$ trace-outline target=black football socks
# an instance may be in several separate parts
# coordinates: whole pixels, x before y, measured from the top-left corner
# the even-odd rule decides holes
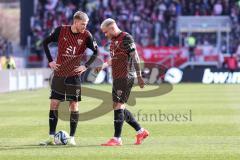
[[[114,128],[115,130],[114,137],[119,138],[121,137],[122,128],[124,121],[124,110],[122,109],[117,109],[119,110],[114,110]]]
[[[55,133],[58,120],[58,110],[50,110],[49,113],[49,135],[54,135]]]
[[[71,111],[70,118],[70,135],[72,138],[75,134],[78,122],[79,118],[79,111]]]
[[[139,131],[141,128],[140,124],[137,122],[131,112],[129,111],[125,108],[124,111],[124,115],[125,121],[137,131]]]

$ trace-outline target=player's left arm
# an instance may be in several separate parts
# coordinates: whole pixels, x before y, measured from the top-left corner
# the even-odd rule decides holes
[[[127,35],[124,40],[124,42],[123,40],[124,46],[127,50],[129,54],[129,55],[132,59],[137,76],[138,82],[138,83],[141,89],[142,88],[144,87],[144,81],[142,77],[140,63],[140,59],[137,51],[136,46],[132,37],[133,36]]]
[[[97,57],[98,53],[98,48],[97,43],[94,39],[92,35],[91,34],[88,38],[87,43],[87,48],[91,49],[93,52],[93,53],[89,59],[85,64],[85,65],[87,68],[94,62]]]
[[[129,54],[131,57],[133,61],[133,62],[136,72],[139,86],[141,87],[139,88],[144,88],[144,81],[142,77],[140,65],[140,59],[137,51],[135,48],[135,50],[129,53]]]

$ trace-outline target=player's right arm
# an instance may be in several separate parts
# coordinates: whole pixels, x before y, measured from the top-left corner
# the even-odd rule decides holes
[[[58,27],[48,36],[43,40],[43,47],[46,55],[49,62],[49,65],[51,69],[56,70],[57,70],[60,65],[58,64],[56,64],[56,63],[52,58],[49,48],[49,46],[48,45],[53,42],[58,42],[58,38],[60,33],[61,28],[60,26]]]

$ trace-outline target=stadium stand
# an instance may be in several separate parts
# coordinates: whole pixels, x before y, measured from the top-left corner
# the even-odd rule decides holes
[[[115,0],[91,0],[87,1],[69,0],[39,0],[35,5],[35,13],[31,20],[31,27],[32,31],[31,40],[31,44],[32,52],[38,55],[42,55],[41,43],[42,39],[52,31],[52,29],[59,25],[71,23],[72,14],[77,10],[82,10],[87,12],[90,17],[88,28],[92,33],[100,46],[105,44],[105,39],[101,33],[99,27],[102,20],[108,17],[111,17],[117,20],[118,24],[122,30],[126,31],[132,34],[139,46],[145,50],[150,48],[161,47],[179,47],[179,35],[176,29],[177,18],[180,16],[228,16],[231,20],[230,44],[228,52],[225,44],[223,44],[218,54],[225,53],[233,53],[237,52],[240,36],[240,1],[232,0],[197,0],[193,1],[187,0],[138,0],[134,1],[128,0],[119,1]],[[215,45],[216,34],[196,34],[196,47],[194,51],[196,57],[201,54],[205,55],[202,59],[200,58],[201,61],[225,61],[219,59],[225,59],[211,53],[216,52],[216,43]],[[188,52],[187,49],[187,44],[183,42],[182,54],[174,54],[174,65],[178,66],[190,59],[184,51]],[[172,58],[173,53],[171,52],[162,59],[155,58],[154,61],[159,61]]]

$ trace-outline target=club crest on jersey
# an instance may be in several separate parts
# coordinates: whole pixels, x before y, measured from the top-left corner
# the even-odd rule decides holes
[[[81,45],[83,41],[82,39],[78,39],[77,41],[78,45]]]
[[[118,41],[115,41],[115,45],[118,45]]]

